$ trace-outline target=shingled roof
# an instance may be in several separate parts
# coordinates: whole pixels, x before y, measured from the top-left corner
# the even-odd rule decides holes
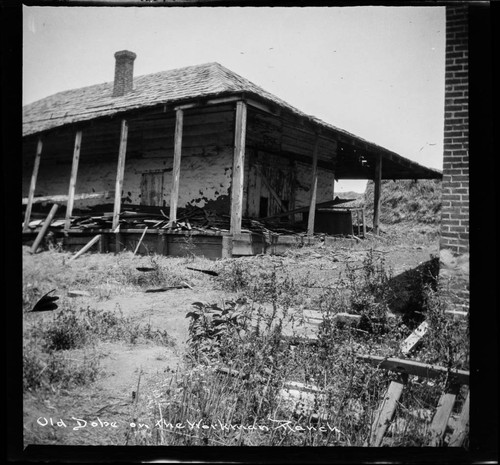
[[[112,82],[61,92],[27,105],[23,107],[23,136],[34,134],[64,125],[88,120],[104,116],[110,116],[119,112],[200,98],[240,93],[248,93],[257,95],[302,116],[306,115],[272,94],[219,64],[220,63],[210,63],[192,66],[135,77],[133,91],[120,97],[112,97],[113,87]]]
[[[326,129],[332,130],[350,139],[367,144],[375,151],[408,163],[419,173],[425,173],[425,177],[438,178],[442,175],[440,171],[423,166],[362,138],[302,112],[286,102],[216,62],[203,64],[170,70],[142,76],[134,77],[134,90],[120,97],[113,97],[113,82],[106,83],[60,92],[27,105],[23,106],[23,136],[32,135],[62,126],[90,120],[133,110],[165,104],[174,104],[202,98],[210,98],[240,94],[244,94],[257,97],[308,120],[312,123]]]

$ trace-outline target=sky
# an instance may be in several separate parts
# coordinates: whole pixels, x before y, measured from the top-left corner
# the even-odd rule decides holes
[[[305,112],[428,167],[442,169],[444,113],[445,35],[445,7],[273,7],[198,7],[192,8],[130,7],[31,7],[23,6],[23,105],[64,90],[112,81],[114,76],[114,52],[126,49],[137,53],[133,72],[137,76],[187,66],[216,61]],[[336,192],[364,192],[366,181],[341,181],[335,185]]]

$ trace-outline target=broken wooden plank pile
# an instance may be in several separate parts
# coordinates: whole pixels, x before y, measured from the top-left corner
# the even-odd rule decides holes
[[[128,204],[123,206],[119,218],[120,230],[129,229],[162,229],[182,233],[192,231],[209,231],[230,232],[230,216],[214,210],[189,205],[186,207],[177,209],[177,217],[175,221],[170,221],[169,212],[169,207],[149,206]],[[310,207],[304,207],[289,212],[258,219],[242,218],[242,233],[255,233],[265,235],[302,235],[306,234],[304,223],[290,221],[290,216],[296,212],[306,212]],[[68,219],[69,229],[76,230],[113,229],[113,204],[102,204],[81,209],[73,209],[72,214]],[[31,215],[32,219],[28,225],[28,229],[32,231],[42,226],[47,215],[47,205],[43,204],[37,212],[33,211]],[[51,229],[63,229],[66,225],[65,217],[53,219],[50,225]],[[318,208],[322,206],[331,206],[350,201],[338,199],[317,204]],[[64,206],[58,215],[66,215]]]
[[[167,229],[174,232],[202,231],[219,231],[230,232],[230,217],[213,210],[190,206],[178,209],[176,221],[172,223],[167,213],[169,207],[154,207],[134,205],[129,205],[122,210],[119,216],[120,229]],[[83,210],[75,210],[70,218],[70,229],[86,230],[99,229],[112,229],[113,217],[112,206],[101,205]],[[270,220],[263,221],[245,218],[242,224],[244,233],[277,234],[296,234],[303,233],[303,227]],[[55,218],[51,223],[50,228],[61,229],[66,225],[64,219]],[[29,222],[29,229],[33,230],[39,227],[44,223],[43,219],[36,218]],[[44,219],[46,214],[40,214]]]

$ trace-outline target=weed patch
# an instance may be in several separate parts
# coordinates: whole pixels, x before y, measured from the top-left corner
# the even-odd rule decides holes
[[[41,389],[56,392],[61,389],[67,389],[72,387],[85,385],[96,380],[99,373],[99,358],[97,354],[88,350],[84,351],[77,359],[67,353],[61,352],[46,352],[35,346],[26,344],[23,350],[23,387],[25,391],[32,391]]]
[[[95,380],[99,367],[99,360],[97,356],[90,358],[86,355],[89,350],[94,350],[97,344],[104,341],[123,341],[133,344],[143,341],[151,341],[164,346],[172,346],[174,342],[165,330],[154,329],[150,323],[144,325],[123,317],[121,313],[95,310],[90,308],[73,309],[69,307],[64,307],[53,315],[52,319],[29,326],[26,332],[23,359],[23,376],[25,389],[31,390],[56,386],[63,387],[86,384]],[[80,350],[85,354],[79,363],[75,363],[71,354]]]

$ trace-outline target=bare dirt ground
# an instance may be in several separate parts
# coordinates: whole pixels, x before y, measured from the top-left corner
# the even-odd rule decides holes
[[[170,290],[166,292],[146,293],[143,287],[118,285],[106,280],[106,296],[101,289],[104,284],[103,269],[116,259],[110,255],[87,254],[68,264],[69,253],[45,251],[33,256],[24,250],[25,287],[31,285],[45,292],[56,287],[55,294],[61,297],[60,304],[80,308],[92,308],[120,313],[135,322],[168,332],[170,345],[163,345],[150,340],[99,342],[93,349],[100,362],[99,378],[89,385],[68,390],[61,389],[53,392],[26,392],[24,399],[24,415],[25,443],[33,444],[127,444],[130,422],[145,420],[146,410],[154,400],[156,391],[164,388],[175,373],[183,367],[187,344],[189,319],[185,316],[192,308],[192,302],[219,303],[237,296],[216,285],[213,277],[194,271],[186,270],[187,266],[205,269],[219,270],[226,260],[214,262],[199,258],[192,259],[160,257],[158,263],[169,269],[182,268],[182,276],[191,288]],[[438,240],[402,245],[392,244],[388,241],[381,240],[373,244],[361,243],[354,246],[347,242],[334,247],[318,246],[291,250],[283,256],[262,256],[234,259],[256,269],[272,264],[297,278],[307,276],[307,280],[326,285],[333,285],[346,268],[346,262],[352,267],[361,264],[371,246],[384,256],[386,263],[394,275],[415,267],[438,252]],[[62,285],[53,277],[53,273],[65,273],[64,266],[72,273],[78,273],[78,268],[89,270],[86,279],[69,280]],[[49,314],[25,314],[25,327],[53,318]],[[127,259],[135,266],[148,266],[149,257],[133,257],[128,252]],[[88,296],[68,297],[68,290],[85,290]],[[44,263],[50,253],[56,268],[46,269]],[[145,402],[139,408],[134,400],[138,393]],[[92,270],[99,270],[99,274],[92,281]],[[76,350],[70,355],[76,358],[82,355]],[[150,425],[155,420],[148,417]]]

